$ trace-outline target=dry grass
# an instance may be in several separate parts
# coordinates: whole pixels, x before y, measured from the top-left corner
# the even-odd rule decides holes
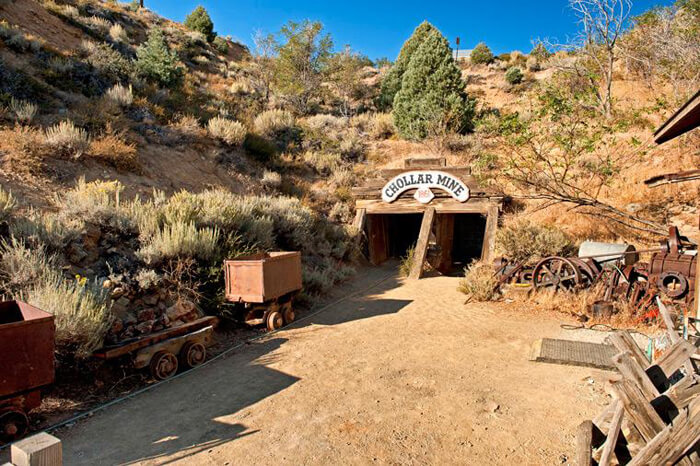
[[[81,156],[89,147],[89,140],[87,131],[75,126],[72,121],[66,120],[46,129],[45,133],[47,146],[54,151],[60,156],[71,156],[77,158]]]
[[[261,184],[266,187],[272,189],[276,189],[280,187],[282,182],[282,176],[278,172],[268,171],[266,169],[261,180]]]
[[[489,301],[493,299],[497,294],[496,289],[498,282],[492,265],[479,261],[477,261],[465,268],[465,276],[460,281],[458,290],[467,295],[469,300],[480,302]]]
[[[90,156],[97,159],[108,163],[121,170],[131,171],[136,170],[140,167],[136,145],[126,142],[122,135],[108,133],[103,136],[90,142],[89,152]]]
[[[108,90],[104,95],[113,102],[123,107],[127,107],[131,106],[134,100],[132,87],[130,84],[128,87],[118,84]]]
[[[195,139],[204,135],[204,130],[200,124],[199,120],[195,117],[191,115],[181,115],[175,122],[171,122],[169,126],[181,136],[190,139]]]
[[[401,257],[399,271],[400,276],[404,277],[408,277],[413,266],[415,255],[415,245],[409,248],[406,252],[405,256]]]
[[[0,129],[0,154],[2,154],[2,168],[9,173],[22,175],[37,174],[42,170],[44,156],[48,155],[45,144],[45,136],[42,131],[28,127],[17,126],[13,128]]]
[[[0,222],[4,222],[8,220],[12,215],[16,207],[16,202],[14,198],[10,192],[5,190],[0,186]]]
[[[225,118],[217,116],[209,120],[207,127],[209,134],[213,137],[222,141],[228,145],[233,146],[241,146],[247,133],[246,129],[240,122],[229,120]]]
[[[197,228],[193,222],[175,222],[164,226],[153,235],[143,239],[144,243],[138,254],[147,264],[154,264],[163,263],[166,259],[181,258],[195,258],[203,260],[212,260],[219,251],[218,245],[219,231],[215,228]]]
[[[116,23],[109,28],[109,35],[115,42],[128,43],[128,35],[126,31],[121,24]]]
[[[12,98],[10,105],[10,109],[14,114],[17,121],[22,124],[29,124],[34,118],[36,114],[38,109],[37,105],[25,100],[20,100]]]
[[[21,293],[38,283],[43,275],[54,267],[55,257],[49,256],[43,246],[30,247],[22,240],[13,237],[0,243],[0,278],[2,278],[0,285],[0,293],[11,296]]]

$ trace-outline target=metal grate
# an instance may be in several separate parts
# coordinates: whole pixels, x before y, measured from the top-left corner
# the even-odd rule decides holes
[[[544,338],[535,342],[530,359],[531,361],[559,364],[590,367],[609,370],[615,369],[610,359],[617,353],[615,347],[611,345],[574,341]]]

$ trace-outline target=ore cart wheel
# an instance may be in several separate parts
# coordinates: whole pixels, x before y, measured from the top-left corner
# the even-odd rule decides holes
[[[289,324],[293,322],[295,319],[295,314],[294,310],[292,306],[292,301],[285,303],[283,307],[283,316],[285,324]]]
[[[166,351],[158,351],[152,358],[150,362],[150,371],[153,377],[157,380],[164,380],[174,375],[178,369],[178,358],[173,354]]]
[[[578,267],[569,260],[565,258],[557,256],[551,256],[540,261],[533,270],[532,279],[533,286],[536,290],[545,289],[550,289],[554,291],[572,291],[581,284],[581,274]]]
[[[27,416],[22,412],[18,410],[10,410],[0,414],[0,440],[6,443],[16,440],[26,434],[29,424]]]
[[[274,311],[269,313],[266,320],[266,324],[269,331],[272,331],[281,328],[284,324],[284,319],[281,313],[277,311]]]
[[[187,342],[182,348],[180,352],[180,360],[183,366],[189,368],[195,367],[203,363],[206,359],[206,355],[207,353],[206,348],[203,344],[195,342]]]

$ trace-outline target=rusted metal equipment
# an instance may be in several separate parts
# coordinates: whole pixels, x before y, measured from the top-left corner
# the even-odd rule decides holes
[[[265,324],[269,330],[274,330],[292,322],[295,318],[293,303],[294,298],[302,288],[301,265],[301,254],[297,252],[270,252],[241,257],[234,260],[225,260],[226,300],[233,304],[235,314],[242,314],[245,322],[250,325]]]
[[[152,377],[157,380],[164,380],[174,375],[181,368],[190,368],[200,365],[205,361],[207,352],[206,348],[211,339],[214,327],[218,324],[218,318],[209,316],[197,320],[178,327],[171,328],[149,335],[122,342],[118,345],[105,347],[93,353],[94,357],[107,360],[132,355],[134,367],[138,369],[149,367]]]
[[[54,339],[55,335],[54,316],[21,301],[7,301],[0,303],[0,379],[0,441],[4,442],[11,441],[25,434],[29,424],[26,414],[41,404],[41,389],[54,382]]]

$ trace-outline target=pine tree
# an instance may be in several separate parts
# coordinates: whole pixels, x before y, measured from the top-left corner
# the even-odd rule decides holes
[[[494,57],[492,52],[488,46],[483,42],[478,43],[470,54],[470,59],[473,64],[487,64],[493,61]]]
[[[135,64],[138,74],[150,81],[165,87],[169,87],[178,83],[182,75],[182,69],[179,67],[177,54],[169,49],[167,43],[161,30],[153,27],[150,31],[146,42],[139,46],[136,52],[137,58]]]
[[[208,42],[212,42],[216,38],[216,34],[214,31],[214,25],[206,9],[200,5],[195,8],[185,19],[185,26],[190,29],[201,33],[206,37]]]
[[[403,77],[413,54],[430,33],[437,30],[433,25],[424,20],[414,31],[410,38],[404,43],[394,64],[387,73],[382,82],[379,100],[379,107],[383,109],[390,109],[393,105],[394,100],[396,93],[400,90]]]
[[[456,66],[449,43],[440,32],[436,30],[429,34],[414,53],[403,77],[401,87],[394,100],[394,121],[402,137],[407,139],[420,140],[427,137],[439,138],[453,132],[462,133],[470,129],[474,112],[474,102],[468,98],[459,68]]]

